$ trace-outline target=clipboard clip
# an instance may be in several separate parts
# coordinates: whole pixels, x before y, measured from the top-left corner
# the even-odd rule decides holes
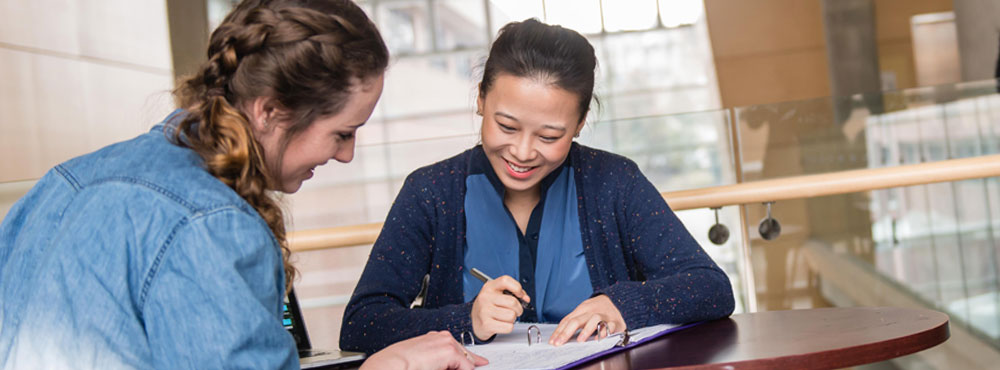
[[[630,343],[630,337],[627,329],[621,333],[622,337],[615,345],[615,347],[627,347]],[[603,329],[605,334],[605,338],[612,336],[612,335],[606,322],[602,320],[598,322],[597,327],[597,334],[600,339],[601,330]]]
[[[411,309],[418,308],[422,308],[427,295],[428,288],[430,275],[429,274],[425,274],[422,281],[422,286],[420,291],[417,296],[411,304],[410,307]]]
[[[622,339],[617,343],[614,345],[617,347],[625,347],[629,345],[630,343],[630,337],[627,330],[622,332]]]

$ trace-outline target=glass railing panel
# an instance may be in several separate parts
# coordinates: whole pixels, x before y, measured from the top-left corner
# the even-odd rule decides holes
[[[1000,99],[996,81],[988,80],[883,93],[818,99],[734,108],[733,112],[738,150],[738,170],[741,182],[859,169],[896,166],[999,153]],[[917,251],[907,255],[914,264],[933,267],[934,276],[907,274],[907,280],[914,292],[931,302],[948,302],[967,298],[977,289],[966,286],[963,275],[969,273],[955,255],[938,246],[959,244],[967,240],[963,218],[956,216],[954,208],[975,209],[984,198],[971,196],[973,184],[938,184],[866,194],[850,194],[779,202],[772,207],[774,211],[786,214],[791,230],[782,230],[789,235],[770,242],[757,237],[757,223],[766,213],[763,205],[746,205],[753,268],[760,309],[787,309],[815,294],[818,288],[785,262],[794,260],[804,242],[818,241],[833,245],[854,245],[855,240],[872,240],[876,235],[881,238],[894,227],[920,230],[925,236],[909,241]],[[899,269],[899,264],[883,261],[881,267]],[[867,207],[870,201],[880,205],[879,214]],[[925,209],[924,213],[910,213],[912,208]],[[804,290],[789,288],[793,286],[808,288]]]
[[[637,163],[647,178],[661,191],[670,191],[731,184],[736,182],[731,144],[728,110],[711,111],[636,118],[599,122],[594,132],[585,131],[579,140],[582,144],[612,152],[629,158]]]
[[[776,240],[763,240],[756,229],[758,217],[766,211],[759,205],[747,205],[750,230],[751,258],[754,268],[758,304],[761,309],[796,309],[835,306],[888,306],[925,307],[948,313],[953,337],[964,343],[982,343],[969,348],[1000,352],[1000,258],[1000,224],[995,216],[1000,209],[1000,183],[994,178],[929,185],[922,185],[851,194],[848,198],[869,202],[857,202],[852,205],[870,216],[871,231],[844,226],[837,232],[815,233],[815,225],[803,221],[802,208],[808,209],[806,201],[796,206],[784,201],[773,204],[771,215],[781,223],[782,233]],[[965,356],[986,356],[967,348],[958,349],[953,345],[894,360],[898,366],[934,369],[931,363],[963,363]],[[822,221],[829,224],[850,225],[860,222],[849,215],[831,215]],[[838,201],[842,196],[809,199],[819,204]],[[935,202],[935,197],[949,199]]]
[[[1000,350],[1000,265],[1000,219],[996,218],[1000,210],[1000,183],[996,177],[871,191],[863,195],[872,200],[865,206],[873,217],[871,237],[845,234],[843,239],[854,239],[850,245],[828,243],[810,239],[850,261],[866,267],[876,276],[896,286],[898,292],[907,294],[930,307],[948,313],[953,323]],[[853,296],[865,295],[869,286],[840,287],[845,294]]]
[[[349,163],[331,163],[316,169],[314,178],[304,183],[301,191],[285,197],[294,230],[302,230],[376,222],[381,222],[385,217],[406,176],[416,169],[456,155],[476,144],[479,136],[462,135],[454,137],[360,146],[356,148],[355,159]]]

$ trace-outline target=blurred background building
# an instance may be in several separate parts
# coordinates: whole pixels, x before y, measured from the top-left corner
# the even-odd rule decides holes
[[[588,37],[599,55],[598,108],[591,112],[580,142],[631,157],[662,192],[792,176],[976,156],[1000,152],[1000,101],[996,96],[997,55],[1000,42],[1000,0],[357,0],[381,29],[392,55],[384,92],[370,122],[359,132],[357,154],[352,164],[325,166],[298,193],[284,198],[293,231],[382,221],[404,177],[414,169],[456,154],[478,142],[474,101],[489,43],[505,23],[532,17],[577,30]],[[715,222],[715,212],[705,209],[679,212],[684,224],[732,278],[740,312],[845,305],[919,305],[945,311],[952,316],[952,345],[873,367],[972,368],[1000,360],[1000,243],[1000,189],[995,178],[778,202],[771,211],[783,223],[782,237],[767,242],[756,233],[757,222],[767,214],[762,205],[724,207],[718,214],[734,235],[720,246],[707,241],[707,231]],[[52,165],[144,132],[175,108],[170,90],[202,61],[208,35],[236,2],[227,0],[0,0],[0,216]],[[336,347],[344,307],[366,259],[370,245],[299,253],[302,279],[296,283],[316,347]]]

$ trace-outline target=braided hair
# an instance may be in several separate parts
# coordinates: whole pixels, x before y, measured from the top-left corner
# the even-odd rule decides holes
[[[281,163],[281,156],[290,141],[318,119],[336,114],[342,110],[354,86],[368,79],[382,75],[388,63],[388,51],[377,29],[361,9],[350,0],[245,0],[237,6],[212,33],[208,49],[208,59],[195,74],[182,81],[174,92],[179,102],[189,113],[177,126],[173,142],[191,149],[202,157],[207,171],[231,188],[251,205],[268,225],[281,248],[287,293],[296,275],[296,270],[290,263],[283,213],[277,202],[267,191],[277,189],[278,181],[268,169],[267,163]],[[241,109],[258,97],[272,98],[281,109],[279,119],[290,122],[276,158],[267,158],[252,129],[249,118]]]

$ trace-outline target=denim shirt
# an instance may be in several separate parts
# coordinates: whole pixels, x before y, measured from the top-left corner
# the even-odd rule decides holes
[[[0,369],[45,368],[269,368],[299,368],[294,341],[281,324],[284,273],[279,247],[267,224],[247,202],[205,170],[201,158],[191,150],[171,144],[172,126],[160,124],[137,138],[112,145],[53,167],[8,213],[0,226]]]

